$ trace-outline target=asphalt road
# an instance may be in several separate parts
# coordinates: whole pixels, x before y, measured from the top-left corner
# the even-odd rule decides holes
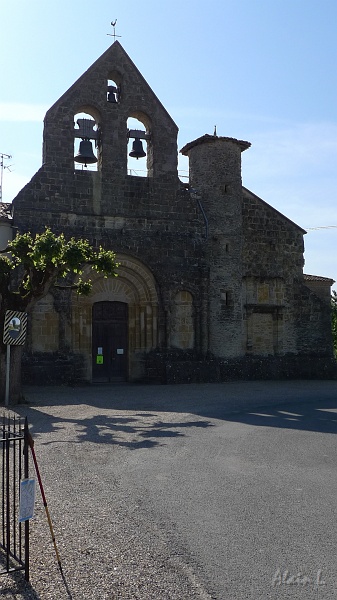
[[[99,508],[107,505],[107,482],[113,481],[120,507],[124,506],[124,518],[133,531],[134,552],[137,553],[137,538],[146,540],[146,548],[151,548],[151,579],[141,593],[131,580],[112,597],[123,599],[178,598],[185,600],[193,596],[189,589],[199,590],[194,597],[223,600],[264,599],[328,600],[337,599],[337,473],[337,382],[301,382],[261,382],[180,386],[127,386],[84,388],[29,388],[26,394],[30,407],[18,409],[28,414],[36,444],[46,466],[46,449],[55,462],[56,451],[65,470],[76,469],[78,520],[92,511],[101,519],[110,519],[109,511]],[[166,569],[173,571],[172,591],[156,592],[154,588]],[[94,489],[81,490],[80,473],[95,480]],[[65,498],[59,498],[55,512],[69,508],[70,485]],[[53,487],[55,472],[51,466],[49,485],[53,496],[58,492]],[[96,598],[93,590],[87,589],[88,597]]]
[[[324,403],[324,411],[315,405],[305,409],[300,405],[286,405],[276,410],[263,410],[215,420],[201,419],[194,423],[184,418],[179,425],[160,420],[155,426],[159,446],[129,455],[120,472],[125,487],[133,490],[142,508],[172,536],[173,545],[182,547],[187,561],[193,557],[194,569],[206,584],[206,589],[219,599],[268,598],[292,597],[298,599],[321,598],[337,598],[337,583],[336,518],[337,514],[336,445],[337,402]],[[326,585],[314,586],[324,581]]]

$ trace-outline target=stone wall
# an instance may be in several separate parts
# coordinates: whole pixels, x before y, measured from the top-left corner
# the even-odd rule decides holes
[[[288,352],[297,353],[314,349],[320,353],[324,352],[331,356],[329,324],[326,318],[322,316],[326,309],[309,296],[303,286],[304,243],[303,238],[305,231],[249,191],[244,188],[243,201],[243,223],[244,233],[243,256],[243,266],[246,284],[244,303],[246,308],[247,328],[247,350],[254,353],[284,354]],[[258,340],[251,340],[250,330],[257,331],[259,320],[261,327]],[[317,332],[310,327],[310,321],[320,319]],[[262,323],[262,317],[257,317],[256,313],[264,316],[269,322],[269,328]],[[266,347],[263,352],[261,345],[265,342],[269,347],[269,353]],[[306,344],[303,338],[305,330],[305,334]]]
[[[146,361],[147,369],[147,381],[153,383],[171,384],[194,383],[212,383],[230,381],[270,380],[307,379],[337,379],[337,363],[332,357],[320,356],[313,354],[301,354],[295,355],[291,353],[281,356],[244,356],[236,358],[222,359],[215,357],[199,357],[195,355],[186,353],[177,354],[170,352],[163,355],[158,352],[148,353]]]
[[[330,372],[332,351],[328,304],[303,285],[303,230],[241,185],[241,152],[249,148],[249,142],[229,138],[206,135],[186,145],[182,151],[190,160],[190,185],[180,183],[177,170],[177,127],[120,44],[115,42],[46,113],[43,142],[43,165],[13,201],[14,226],[20,231],[42,232],[46,225],[68,237],[85,237],[96,248],[101,246],[115,251],[120,262],[119,277],[107,280],[95,277],[93,293],[86,299],[77,299],[70,293],[55,292],[37,306],[29,326],[26,362],[31,364],[30,379],[47,372],[49,381],[91,381],[93,358],[92,312],[95,302],[121,302],[128,305],[128,379],[132,381],[155,378],[165,382],[198,381],[221,381],[231,377],[242,378],[277,376],[291,377],[306,371],[310,363],[314,373],[319,373],[312,356],[327,357],[326,373]],[[75,116],[82,112],[88,114],[96,128],[97,171],[74,169]],[[127,169],[128,119],[138,118],[143,129],[147,158],[147,177],[130,176]],[[114,82],[114,102],[108,101],[110,80]]]
[[[31,347],[33,352],[56,352],[59,348],[59,316],[54,307],[54,300],[52,295],[49,293],[46,297],[39,301],[30,317],[31,325]]]
[[[307,287],[317,296],[326,303],[330,304],[331,300],[331,286],[336,282],[332,279],[316,276],[304,275],[304,283],[306,287]]]

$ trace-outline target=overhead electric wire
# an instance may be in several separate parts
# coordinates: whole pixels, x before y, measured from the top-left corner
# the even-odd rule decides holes
[[[325,226],[311,227],[307,227],[304,229],[308,230],[312,230],[325,229],[330,229],[337,228],[337,225],[329,225],[331,226]]]

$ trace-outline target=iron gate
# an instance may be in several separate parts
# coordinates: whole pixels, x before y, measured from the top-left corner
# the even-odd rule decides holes
[[[26,582],[29,580],[29,520],[19,524],[19,502],[20,480],[28,478],[29,473],[28,432],[27,418],[23,424],[22,419],[5,413],[0,421],[1,482],[0,551],[0,575],[20,570],[24,570]]]

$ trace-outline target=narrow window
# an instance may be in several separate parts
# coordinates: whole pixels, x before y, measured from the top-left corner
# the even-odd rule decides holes
[[[227,290],[222,289],[221,291],[220,289],[220,294],[221,306],[222,308],[230,306],[232,302],[231,301],[231,292]]]

